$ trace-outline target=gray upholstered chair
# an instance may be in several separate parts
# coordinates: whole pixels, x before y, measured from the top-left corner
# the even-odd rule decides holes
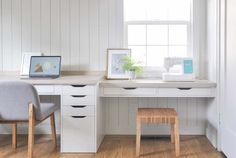
[[[17,123],[21,123],[24,122],[29,124],[28,133],[28,155],[30,158],[33,156],[34,134],[34,127],[41,122],[50,116],[51,123],[52,137],[55,148],[56,146],[56,138],[55,121],[54,112],[60,108],[53,103],[41,103],[37,92],[35,88],[30,84],[22,82],[0,82],[0,123],[7,123],[12,124],[12,146],[15,150],[17,146]]]

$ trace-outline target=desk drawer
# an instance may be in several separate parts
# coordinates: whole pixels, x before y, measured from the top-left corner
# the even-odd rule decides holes
[[[40,94],[53,94],[54,92],[54,86],[46,85],[37,85],[33,86],[35,87],[39,95]]]
[[[94,119],[96,119],[92,116],[62,116],[62,138],[61,136],[62,141],[61,148],[62,152],[95,152],[95,123]]]
[[[156,89],[154,88],[132,88],[128,87],[130,88],[103,88],[103,96],[115,96],[120,97],[118,96],[125,97],[140,97],[138,96],[143,97],[156,96]]]
[[[66,85],[68,86],[63,86],[62,91],[63,91],[63,95],[95,95],[95,87],[90,85]]]
[[[71,96],[67,95],[69,96],[63,96],[62,101],[63,99],[63,105],[95,105],[95,97],[90,95],[69,95]]]
[[[94,106],[78,105],[70,105],[66,106],[63,106],[62,109],[62,115],[64,116],[68,115],[67,116],[69,115],[72,116],[76,115],[89,116],[94,116],[95,111],[95,107]]]
[[[158,97],[214,97],[214,88],[159,88],[158,91]]]

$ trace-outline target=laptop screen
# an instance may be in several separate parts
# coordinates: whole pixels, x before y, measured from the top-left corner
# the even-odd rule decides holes
[[[61,62],[61,56],[32,56],[31,58],[29,74],[30,77],[58,77],[60,76]]]

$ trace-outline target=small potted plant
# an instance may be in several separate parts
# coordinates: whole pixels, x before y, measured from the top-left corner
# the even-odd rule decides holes
[[[142,73],[142,69],[141,66],[137,66],[141,63],[139,62],[137,62],[130,57],[128,56],[127,56],[122,59],[124,64],[123,65],[123,70],[127,73],[129,74],[131,80],[134,79],[136,79],[136,76]]]

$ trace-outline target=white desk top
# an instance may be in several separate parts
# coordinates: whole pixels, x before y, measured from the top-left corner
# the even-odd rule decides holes
[[[59,78],[53,79],[31,79],[33,78],[25,79],[20,79],[19,75],[15,73],[0,73],[0,81],[21,81],[30,83],[36,85],[63,85],[84,84],[96,84],[100,83],[101,88],[102,87],[155,87],[172,88],[176,87],[180,88],[186,88],[190,87],[195,88],[212,88],[216,87],[216,83],[211,81],[205,80],[197,80],[194,82],[165,82],[161,80],[153,79],[148,79],[128,80],[106,80],[104,79],[104,75],[100,74],[77,75],[63,75]]]
[[[0,74],[0,81],[18,81],[27,82],[36,85],[67,85],[80,84],[84,84],[88,85],[92,84],[96,84],[104,78],[102,75],[67,75],[63,76],[63,74],[61,77],[54,79],[42,78],[42,79],[37,78],[33,79],[33,78],[24,79],[20,79],[20,76],[18,75],[13,74],[3,75]]]

